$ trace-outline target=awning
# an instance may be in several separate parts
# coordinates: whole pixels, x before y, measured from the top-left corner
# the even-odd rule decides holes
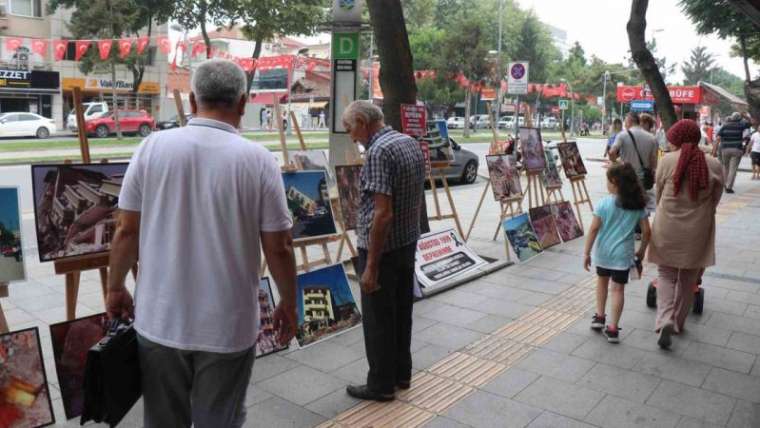
[[[704,90],[710,94],[715,96],[726,100],[730,103],[740,108],[748,109],[748,103],[743,99],[731,93],[725,89],[720,86],[700,81],[699,85],[704,88]]]
[[[274,105],[275,97],[279,97],[280,104],[284,103],[287,98],[287,93],[274,93],[270,92],[268,93],[251,94],[251,98],[250,103],[255,104],[270,105]]]

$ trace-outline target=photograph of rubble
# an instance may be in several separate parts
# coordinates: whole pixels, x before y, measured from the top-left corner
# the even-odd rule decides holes
[[[259,312],[259,323],[258,334],[256,344],[256,358],[260,357],[283,350],[288,349],[288,345],[283,346],[278,343],[273,322],[274,311],[276,307],[269,278],[261,278],[258,292]]]
[[[337,334],[358,325],[361,321],[361,315],[350,288],[343,265],[339,264],[298,275],[297,282],[297,299],[298,325],[296,337],[300,346],[308,345]]]
[[[38,329],[34,327],[29,329],[21,330],[0,335],[0,427],[14,427],[34,428],[52,425],[55,421],[42,355]]]
[[[45,262],[73,256],[80,256],[108,251],[116,223],[114,216],[118,206],[118,199],[121,185],[128,163],[111,163],[107,164],[69,165],[32,165],[32,174],[36,227],[40,261]]]
[[[18,190],[17,188],[0,187],[0,283],[5,282],[16,281],[25,279],[25,274],[21,234],[21,220],[19,207]]]
[[[322,171],[300,171],[296,172],[282,172],[288,207],[291,213],[293,220],[292,234],[294,239],[311,238],[336,234],[337,230],[331,206],[327,183],[326,173]]]

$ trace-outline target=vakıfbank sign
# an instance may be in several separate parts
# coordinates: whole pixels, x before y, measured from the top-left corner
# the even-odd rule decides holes
[[[64,78],[62,84],[63,91],[70,91],[75,87],[79,87],[86,91],[94,91],[98,92],[105,91],[110,91],[114,89],[119,92],[123,92],[132,91],[134,87],[134,83],[125,80],[117,79],[114,86],[112,79],[84,78]],[[142,82],[139,87],[137,92],[143,94],[160,94],[160,85],[156,82]]]

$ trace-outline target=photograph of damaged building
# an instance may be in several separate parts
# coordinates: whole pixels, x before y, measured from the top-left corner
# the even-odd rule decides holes
[[[78,256],[108,251],[116,222],[114,215],[118,205],[118,198],[122,182],[128,163],[112,163],[106,164],[72,165],[32,165],[33,190],[35,205],[36,229],[40,260],[44,262],[67,257]]]

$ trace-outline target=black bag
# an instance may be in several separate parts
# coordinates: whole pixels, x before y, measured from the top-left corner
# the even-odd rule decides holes
[[[639,160],[642,168],[642,174],[641,178],[642,184],[645,190],[649,190],[654,187],[655,181],[654,173],[651,169],[644,166],[645,165],[638,149],[636,141],[631,131],[627,130],[628,133],[632,141]]]
[[[84,377],[84,402],[80,425],[84,425],[87,421],[104,422],[113,427],[119,423],[142,395],[141,382],[137,343],[137,336],[132,323],[116,319],[111,321],[107,335],[88,351]]]

